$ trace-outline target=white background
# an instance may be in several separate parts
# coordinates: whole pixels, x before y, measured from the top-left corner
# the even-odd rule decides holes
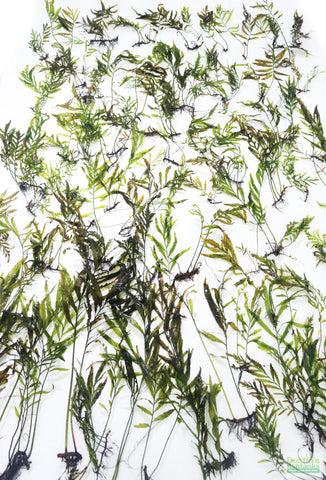
[[[1,98],[0,121],[2,125],[10,119],[16,127],[23,127],[27,122],[26,112],[33,103],[32,98],[32,93],[28,92],[18,80],[18,74],[28,63],[32,65],[35,60],[29,51],[28,46],[29,34],[32,28],[38,30],[46,20],[46,14],[43,0],[0,0],[0,50],[1,54],[0,71],[0,94]],[[308,44],[309,50],[322,70],[326,70],[326,51],[325,24],[326,0],[274,0],[274,5],[284,16],[285,20],[292,21],[292,15],[295,10],[305,18],[303,31],[309,32],[311,39]],[[199,11],[207,4],[212,7],[217,3],[222,3],[223,7],[242,11],[242,3],[248,6],[256,2],[245,0],[229,0],[222,2],[216,2],[212,0],[186,0],[178,2],[174,0],[167,0],[163,2],[159,0],[117,0],[108,4],[118,6],[121,14],[130,12],[131,8],[140,9],[153,8],[160,3],[164,3],[166,8],[182,7],[183,5],[190,6]],[[91,8],[95,9],[99,7],[99,2],[92,0],[56,0],[56,6],[77,8],[85,15]],[[326,73],[322,73],[318,80],[318,88],[313,89],[319,92],[318,102],[322,118],[326,118],[326,103],[325,99]]]
[[[32,28],[39,30],[46,18],[43,0],[0,0],[0,50],[1,54],[0,69],[0,128],[10,120],[15,127],[25,129],[28,123],[30,108],[33,104],[33,94],[25,88],[18,79],[19,73],[27,64],[33,65],[37,59],[33,57],[28,48],[29,34]],[[308,50],[312,53],[313,63],[320,66],[320,70],[326,70],[326,44],[325,27],[326,0],[275,0],[274,5],[284,16],[285,21],[291,22],[293,12],[297,9],[298,13],[303,15],[305,20],[303,30],[309,33],[311,37],[307,44]],[[37,462],[35,457],[44,455],[44,460],[51,463],[51,459],[46,457],[46,451],[56,452],[57,443],[55,424],[63,422],[64,408],[61,415],[57,408],[57,417],[48,418],[48,426],[44,440],[43,449],[41,442],[37,442],[33,453],[33,468],[28,472],[22,472],[22,479],[44,480],[44,464]],[[166,8],[180,8],[184,5],[191,6],[199,12],[206,4],[213,7],[216,3],[211,0],[195,1],[186,0],[178,2],[171,0],[160,1],[154,0],[117,0],[107,3],[117,5],[122,14],[127,14],[131,7],[141,10],[148,8],[153,8],[159,3],[163,3]],[[265,467],[262,471],[252,456],[247,456],[243,451],[241,455],[240,464],[235,473],[230,474],[230,478],[240,478],[244,479],[259,478],[263,479],[266,471]],[[184,470],[186,459],[182,446],[182,437],[174,439],[175,457],[175,464],[172,469],[176,479],[199,480],[198,472]],[[312,106],[314,102],[318,103],[322,119],[326,122],[326,73],[322,73],[313,85]],[[86,14],[90,8],[95,8],[99,7],[99,2],[91,0],[57,0],[56,6],[68,6],[79,9]],[[230,0],[224,0],[221,6],[242,10],[242,3],[253,5],[254,1]],[[51,465],[46,478],[58,478],[58,471],[51,473]],[[0,192],[6,189],[0,178]],[[53,460],[53,467],[58,466],[58,461],[54,456]],[[280,476],[268,476],[271,480]]]

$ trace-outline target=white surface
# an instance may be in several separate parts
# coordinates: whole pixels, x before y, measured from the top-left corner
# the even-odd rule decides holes
[[[31,66],[34,61],[27,45],[31,28],[39,29],[46,18],[42,0],[15,0],[7,1],[3,0],[0,9],[0,39],[1,51],[0,74],[0,93],[1,99],[0,128],[11,119],[13,125],[22,128],[26,125],[30,107],[33,103],[33,94],[18,81],[18,74],[28,62]],[[278,0],[273,3],[291,22],[291,14],[295,9],[306,18],[303,30],[309,32],[312,38],[308,44],[313,56],[314,63],[320,65],[322,70],[326,70],[325,14],[326,10],[325,0]],[[49,465],[58,465],[58,460],[52,456],[62,447],[63,428],[62,410],[56,415],[51,415],[51,419],[43,409],[40,419],[40,429],[46,432],[46,438],[38,437],[35,446],[33,457],[33,468],[28,472],[22,472],[22,479],[40,480],[44,478],[44,462]],[[187,470],[187,457],[184,453],[182,433],[177,436],[169,447],[174,453],[175,463],[162,468],[162,472],[166,470],[166,476],[160,474],[160,478],[197,480],[201,477],[196,469]],[[252,464],[252,457],[254,449],[251,445],[238,452],[240,465],[236,472],[230,474],[230,478],[254,479],[262,478],[262,471],[267,471],[256,463]],[[127,14],[131,6],[137,9],[153,8],[160,2],[155,0],[139,0],[129,1],[119,0],[111,3],[116,3],[122,10],[122,14]],[[73,0],[67,1],[59,0],[55,3],[59,6],[69,6],[80,9],[85,12],[90,8],[96,8],[99,3],[91,0]],[[326,118],[326,112],[324,96],[324,85],[326,85],[326,77],[323,73],[317,81],[316,100],[321,105],[320,112],[323,118]],[[213,7],[217,2],[210,0],[199,2],[189,1],[180,2],[180,8],[183,4],[195,7],[198,11],[207,4]],[[237,9],[242,9],[242,0],[224,1],[219,2],[224,6]],[[163,2],[166,8],[176,8],[176,0],[167,0]],[[58,474],[54,475],[48,471],[48,478],[57,478]],[[1,192],[4,188],[4,180],[0,178]],[[38,456],[43,459],[43,463],[36,460]],[[280,477],[269,475],[270,480]],[[251,5],[252,1],[243,3]],[[121,475],[122,480],[128,478]],[[52,402],[57,402],[55,397]]]
[[[22,112],[27,112],[32,102],[33,95],[18,81],[18,75],[27,63],[33,64],[33,57],[28,47],[29,35],[32,28],[39,30],[46,18],[46,14],[43,0],[14,0],[8,1],[2,0],[0,8],[0,93],[1,98],[0,121],[2,125],[10,118],[17,127],[25,124]],[[274,6],[284,14],[284,19],[291,23],[293,11],[297,10],[299,14],[305,16],[303,31],[310,33],[309,49],[318,64],[326,71],[326,45],[325,24],[326,4],[325,0],[274,0]],[[132,8],[143,10],[147,8],[155,8],[159,3],[163,3],[166,8],[175,8],[182,5],[191,6],[198,12],[206,5],[213,7],[219,2],[226,8],[242,11],[242,4],[253,5],[254,1],[232,0],[216,2],[212,0],[199,1],[193,0],[188,0],[177,2],[173,0],[167,0],[163,2],[159,0],[118,0],[109,4],[117,5],[121,14],[128,14]],[[68,6],[80,10],[82,14],[86,14],[92,8],[98,8],[99,2],[92,0],[57,0],[56,5],[64,8]],[[322,79],[319,79],[321,96],[319,102],[324,98],[323,84],[326,84],[326,74],[323,74]],[[326,109],[322,108],[321,115]]]

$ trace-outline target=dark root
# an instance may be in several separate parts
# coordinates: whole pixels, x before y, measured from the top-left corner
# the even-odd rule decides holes
[[[229,433],[234,433],[241,442],[245,434],[251,434],[255,430],[257,422],[257,418],[256,411],[247,416],[239,419],[227,419],[227,424],[229,428]]]
[[[21,468],[25,467],[28,471],[31,463],[28,459],[26,452],[22,451],[17,451],[14,455],[10,460],[8,465],[5,471],[0,476],[0,480],[15,480],[20,472]]]

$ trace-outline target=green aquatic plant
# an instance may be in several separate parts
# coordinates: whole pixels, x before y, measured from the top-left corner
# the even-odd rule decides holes
[[[320,224],[323,213],[325,138],[319,108],[310,104],[309,90],[316,72],[309,70],[308,36],[303,27],[303,18],[295,11],[290,27],[270,1],[243,6],[241,21],[235,21],[233,11],[222,6],[169,10],[161,3],[151,10],[131,10],[128,19],[119,14],[119,6],[108,6],[103,0],[84,17],[73,8],[58,8],[53,0],[44,0],[47,20],[40,32],[32,30],[29,45],[36,58],[34,66],[26,66],[20,74],[21,82],[34,93],[35,101],[26,133],[18,130],[9,121],[0,130],[0,155],[2,167],[11,180],[10,189],[0,193],[0,306],[0,425],[4,435],[0,452],[8,451],[0,480],[14,480],[23,467],[33,470],[36,440],[42,433],[42,408],[52,396],[62,400],[60,381],[66,381],[62,448],[55,454],[64,464],[64,477],[70,480],[84,478],[120,478],[134,475],[143,480],[158,479],[169,458],[169,447],[178,431],[187,439],[198,477],[210,479],[236,475],[245,438],[282,478],[323,479],[326,472],[304,472],[289,463],[282,426],[293,428],[293,444],[311,458],[326,445],[325,404],[325,295],[310,266],[324,269],[326,245]]]

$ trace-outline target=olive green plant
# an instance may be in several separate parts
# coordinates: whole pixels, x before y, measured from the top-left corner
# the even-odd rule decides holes
[[[324,479],[323,463],[317,473],[288,460],[294,451],[286,451],[284,425],[291,433],[298,456],[313,460],[316,451],[326,447],[324,292],[309,266],[325,269],[326,241],[320,226],[324,205],[326,139],[318,107],[310,105],[309,90],[316,72],[309,66],[308,37],[303,28],[303,18],[295,11],[289,27],[269,0],[243,7],[241,20],[235,22],[233,12],[218,4],[212,9],[205,5],[195,12],[186,6],[174,12],[160,3],[155,10],[131,10],[127,19],[103,0],[84,17],[73,8],[58,8],[54,0],[43,1],[48,19],[40,32],[32,30],[29,45],[37,60],[20,73],[21,82],[35,93],[35,102],[27,132],[21,132],[9,122],[0,129],[2,167],[12,179],[10,189],[0,195],[1,310],[0,345],[1,447],[3,470],[0,480],[11,480],[37,462],[36,440],[42,433],[42,412],[52,396],[65,405],[61,450],[54,453],[63,463],[62,479],[131,477],[157,480],[169,457],[169,447],[178,431],[186,437],[198,477],[206,480],[238,474],[239,452],[250,443],[275,474],[285,478]],[[63,401],[59,382],[66,382]]]

